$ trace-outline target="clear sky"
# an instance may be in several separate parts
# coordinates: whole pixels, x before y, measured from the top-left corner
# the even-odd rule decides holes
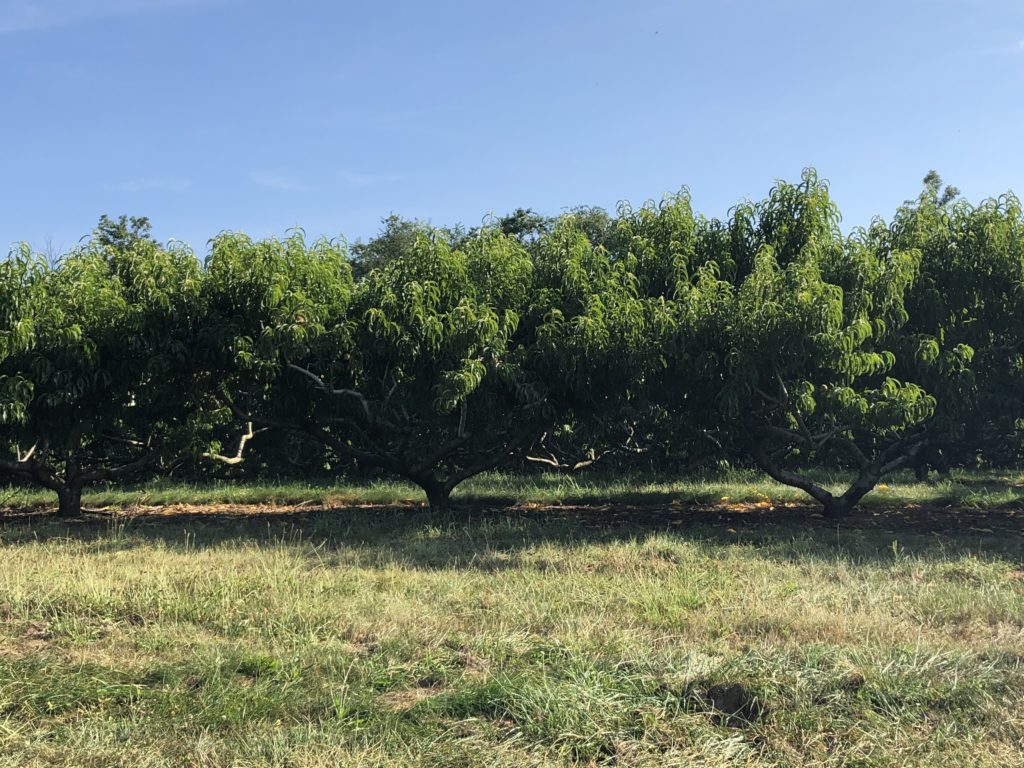
[[[446,224],[477,224],[484,215],[524,206],[549,214],[580,203],[613,207],[621,198],[637,202],[688,185],[700,212],[722,216],[737,199],[763,196],[776,178],[794,179],[809,164],[830,181],[847,226],[861,224],[917,194],[924,174],[933,167],[973,199],[1024,188],[1024,0],[645,0],[358,2],[206,0],[0,0],[0,240],[66,249],[89,231],[102,213],[149,215],[159,239],[183,239],[205,254],[207,239],[226,228],[264,237],[300,224],[309,234],[366,238],[390,212]]]

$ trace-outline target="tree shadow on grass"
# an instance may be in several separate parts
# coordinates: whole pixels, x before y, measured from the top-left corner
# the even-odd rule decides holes
[[[382,567],[393,565],[429,569],[454,568],[489,570],[523,567],[523,553],[545,544],[570,547],[640,541],[659,536],[711,546],[745,545],[768,558],[795,562],[834,561],[838,557],[867,562],[891,562],[897,549],[902,556],[942,559],[970,554],[1024,563],[1024,510],[1009,507],[991,510],[926,507],[881,508],[865,507],[839,522],[823,518],[813,506],[797,503],[692,504],[637,503],[632,496],[628,503],[618,500],[603,504],[545,506],[537,505],[458,504],[443,516],[415,504],[326,508],[219,505],[161,510],[141,509],[115,514],[91,514],[78,521],[61,521],[36,512],[0,520],[0,540],[5,544],[66,539],[88,542],[94,548],[113,551],[156,542],[173,551],[194,551],[221,547],[270,546],[285,543],[309,545],[311,556],[326,564],[354,563]]]

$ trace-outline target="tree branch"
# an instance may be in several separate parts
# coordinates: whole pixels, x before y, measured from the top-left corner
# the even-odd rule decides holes
[[[452,489],[462,481],[498,466],[504,460],[524,444],[528,442],[535,433],[532,429],[523,431],[510,441],[483,458],[449,477],[445,484],[448,489]]]
[[[371,417],[369,405],[367,398],[361,393],[355,390],[343,388],[333,388],[317,375],[307,369],[289,362],[287,365],[289,369],[293,370],[311,379],[319,389],[326,393],[337,396],[349,396],[357,399],[361,406],[368,421],[370,421]]]
[[[0,458],[0,470],[14,474],[25,475],[31,475],[34,462],[22,461],[20,458],[15,461]]]
[[[240,436],[237,452],[234,456],[227,456],[210,452],[203,452],[202,457],[218,461],[228,465],[236,465],[241,464],[244,460],[243,455],[247,444],[255,435],[267,431],[267,427],[254,431],[253,421],[247,421],[247,431]]]
[[[419,462],[412,467],[410,471],[417,474],[425,472],[447,457],[459,450],[468,440],[468,436],[461,436],[437,448],[436,450],[422,458]]]
[[[47,466],[41,464],[34,458],[28,456],[24,460],[12,461],[8,459],[0,458],[0,471],[16,475],[30,479],[48,489],[56,491],[61,487],[61,483],[55,472]],[[35,445],[31,452],[35,451]]]
[[[145,443],[141,441],[116,436],[103,433],[101,433],[97,436],[105,440],[135,447],[148,447],[149,441]]]
[[[151,452],[147,452],[134,461],[125,464],[118,467],[95,470],[79,474],[78,478],[85,483],[113,480],[126,476],[143,468],[154,462],[157,457],[155,453]]]
[[[807,478],[778,466],[759,443],[755,442],[751,444],[751,454],[758,466],[777,482],[803,490],[824,506],[828,507],[834,496],[828,491]]]
[[[860,469],[864,470],[870,466],[871,462],[861,449],[854,441],[842,436],[834,436],[830,439],[841,447],[856,460]]]
[[[15,447],[17,457],[17,461],[20,465],[29,462],[34,454],[38,447],[38,441],[24,454],[22,454],[19,445]]]

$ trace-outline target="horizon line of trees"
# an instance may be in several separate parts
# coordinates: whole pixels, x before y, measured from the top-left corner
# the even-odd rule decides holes
[[[57,495],[59,515],[78,516],[85,486],[162,473],[196,477],[215,471],[301,476],[381,472],[417,483],[434,509],[443,510],[459,482],[495,467],[534,465],[568,472],[639,465],[680,473],[719,460],[756,466],[777,481],[803,490],[833,516],[846,514],[889,473],[912,468],[921,477],[957,466],[1018,466],[1024,457],[1024,213],[1012,193],[972,205],[931,171],[920,194],[893,214],[843,236],[827,183],[807,168],[796,183],[779,182],[762,201],[741,201],[724,220],[695,214],[687,189],[637,208],[622,203],[614,213],[585,206],[553,218],[522,209],[473,229],[441,229],[389,216],[379,236],[349,249],[335,240],[306,241],[302,231],[260,241],[229,231],[215,238],[203,263],[184,244],[155,242],[147,218],[102,218],[90,240],[56,260],[19,246],[0,265],[0,478],[47,487]],[[849,470],[853,479],[840,494],[816,481],[817,467]]]

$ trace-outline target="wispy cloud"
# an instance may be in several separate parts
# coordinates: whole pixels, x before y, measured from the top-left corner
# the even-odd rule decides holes
[[[250,181],[259,186],[276,190],[293,192],[306,191],[308,187],[283,173],[275,171],[253,171],[248,174]]]
[[[189,189],[192,185],[191,181],[187,179],[161,178],[148,178],[144,179],[131,179],[103,185],[104,189],[110,191],[132,193],[147,191],[165,191],[180,192]]]
[[[0,0],[0,34],[5,34],[64,26],[93,19],[126,15],[171,8],[209,3],[214,0]]]
[[[394,182],[402,180],[407,177],[400,174],[365,174],[349,172],[346,171],[341,173],[341,178],[347,185],[355,187],[361,187],[372,186]]]

